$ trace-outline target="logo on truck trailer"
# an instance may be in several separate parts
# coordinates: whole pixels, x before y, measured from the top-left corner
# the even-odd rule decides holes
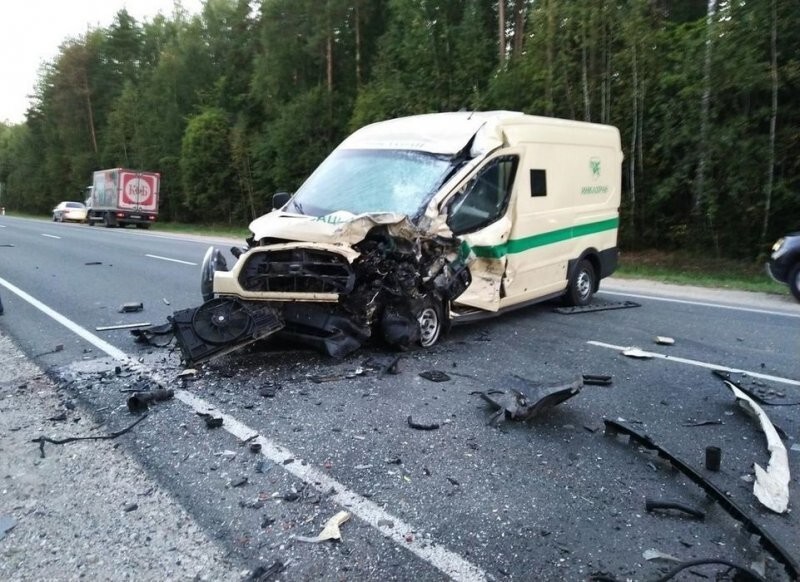
[[[141,206],[147,207],[153,205],[153,198],[156,187],[154,176],[131,174],[133,173],[122,173],[122,186],[123,204]]]

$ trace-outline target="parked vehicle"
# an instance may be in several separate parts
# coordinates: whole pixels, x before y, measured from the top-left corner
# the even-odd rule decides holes
[[[800,302],[800,231],[788,234],[776,241],[772,248],[772,253],[767,264],[767,270],[771,277],[778,282],[787,284],[793,296]]]
[[[251,222],[248,246],[229,272],[220,252],[210,249],[203,264],[202,294],[208,302],[199,308],[193,324],[201,337],[216,339],[231,336],[230,314],[246,329],[247,313],[270,305],[283,325],[281,335],[320,347],[332,355],[344,355],[375,335],[396,346],[433,345],[451,322],[468,321],[560,296],[573,306],[589,303],[601,280],[615,270],[618,258],[617,239],[623,157],[618,129],[608,126],[498,111],[430,114],[381,122],[359,129],[334,150],[293,196],[275,194],[273,211]]]
[[[125,226],[132,223],[139,228],[148,228],[156,221],[158,214],[160,175],[156,173],[117,168],[94,172],[92,186],[87,188],[88,224],[93,225],[97,222],[102,223],[107,227]]]
[[[78,222],[86,222],[87,214],[87,210],[85,205],[79,202],[67,201],[62,201],[52,210],[52,220],[59,222],[71,221]]]

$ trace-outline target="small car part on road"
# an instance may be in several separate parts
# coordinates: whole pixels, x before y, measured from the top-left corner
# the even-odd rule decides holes
[[[87,210],[85,205],[79,202],[66,201],[62,201],[52,210],[52,220],[59,222],[69,221],[82,222],[86,222]]]
[[[772,247],[772,253],[767,264],[767,270],[771,277],[778,282],[788,284],[790,291],[795,298],[800,302],[800,230],[786,235],[778,240]]]

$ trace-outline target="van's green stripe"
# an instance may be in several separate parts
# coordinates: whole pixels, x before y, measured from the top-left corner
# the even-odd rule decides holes
[[[619,224],[619,218],[614,218],[584,225],[579,225],[509,241],[500,245],[488,246],[473,246],[472,250],[476,256],[483,258],[500,258],[508,254],[520,253],[531,249],[567,240],[578,237],[597,233],[618,228]]]

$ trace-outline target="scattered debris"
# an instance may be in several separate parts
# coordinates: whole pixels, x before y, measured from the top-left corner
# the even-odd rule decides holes
[[[192,368],[185,369],[177,375],[177,378],[184,380],[193,380],[197,378],[198,372],[196,369]]]
[[[131,333],[135,338],[134,342],[147,344],[156,347],[165,347],[169,345],[174,338],[174,333],[172,323],[168,323],[157,326],[150,326],[145,329],[132,329]]]
[[[153,391],[143,392],[135,392],[127,399],[127,406],[130,412],[135,413],[145,412],[151,404],[168,400],[174,397],[174,391],[171,389],[158,389]]]
[[[146,413],[124,429],[104,435],[73,437],[68,437],[64,439],[52,439],[45,436],[41,436],[34,439],[30,442],[38,442],[40,446],[40,450],[41,458],[45,458],[44,446],[45,442],[59,445],[82,440],[112,440],[128,432],[147,417]]]
[[[162,298],[163,303],[168,306],[170,305],[170,301],[166,298]]]
[[[584,385],[590,385],[607,386],[612,384],[612,375],[607,375],[584,374],[583,373],[581,377]]]
[[[706,492],[708,496],[712,498],[730,515],[744,525],[745,531],[758,536],[761,546],[783,565],[792,579],[800,579],[800,565],[789,551],[782,547],[778,541],[755,521],[737,504],[724,492],[693,468],[664,448],[654,442],[651,438],[620,422],[604,418],[605,434],[610,437],[622,434],[628,436],[630,440],[644,448],[657,451],[659,457],[668,460],[673,466]]]
[[[267,398],[274,398],[276,394],[276,391],[279,386],[272,384],[260,388],[259,392],[260,396]]]
[[[123,511],[127,513],[130,512],[137,510],[139,506],[138,505],[137,503],[130,503],[123,508]]]
[[[672,555],[661,552],[655,549],[648,549],[643,552],[643,558],[648,561],[655,560],[662,560],[676,562],[681,564],[682,560]]]
[[[732,580],[745,580],[759,582],[766,582],[766,579],[758,573],[751,569],[723,559],[712,558],[710,559],[701,559],[683,562],[681,563],[659,579],[659,581],[665,581],[673,579],[677,574],[686,569],[703,565],[716,564],[727,566],[731,569],[737,570],[745,574],[745,576],[734,576]],[[691,571],[692,574],[702,575],[695,571]]]
[[[267,567],[259,566],[250,572],[250,575],[242,582],[267,582],[282,572],[286,569],[286,564],[279,560],[276,560],[273,564]],[[262,528],[266,527],[262,523]]]
[[[141,328],[151,326],[151,322],[144,322],[138,323],[123,324],[107,326],[99,326],[94,329],[97,331],[105,331],[127,329]],[[140,331],[139,329],[134,331]]]
[[[661,510],[665,511],[674,510],[682,512],[696,519],[701,520],[705,520],[705,512],[678,501],[645,498],[645,507],[647,512],[653,512]]]
[[[722,425],[724,424],[721,419],[711,420],[694,421],[690,419],[686,422],[681,425],[687,427],[696,427],[712,425]]]
[[[7,532],[11,531],[17,524],[17,522],[13,516],[9,515],[2,515],[0,518],[0,541],[4,538]]]
[[[253,453],[260,453],[262,449],[262,447],[261,443],[255,442],[251,442],[249,445],[249,450]]]
[[[519,389],[512,388],[507,390],[492,390],[484,392],[476,392],[480,397],[498,409],[491,417],[490,424],[498,423],[502,418],[513,420],[527,421],[578,394],[583,386],[583,380],[580,378],[569,384],[552,387],[539,387],[531,386],[529,381],[518,377],[518,380],[523,380],[528,386],[519,385]]]
[[[414,422],[410,414],[407,419],[408,426],[414,429],[419,430],[428,431],[440,429],[440,425],[438,423],[434,423],[426,424]]]
[[[653,339],[655,343],[661,345],[673,345],[676,343],[675,342],[674,338],[669,337],[665,336],[657,336]]]
[[[764,411],[752,399],[729,380],[724,380],[726,385],[733,393],[740,407],[757,420],[766,438],[770,458],[766,471],[758,464],[754,463],[756,479],[753,490],[755,495],[764,506],[777,513],[785,513],[788,507],[790,477],[787,452],[775,428]]]
[[[248,483],[248,478],[247,476],[243,476],[231,482],[231,488],[235,488],[243,486]]]
[[[653,354],[645,351],[640,348],[636,347],[629,347],[622,351],[622,354],[628,357],[639,359],[649,359],[653,357]]]
[[[721,451],[720,447],[714,446],[708,446],[705,450],[705,465],[708,470],[716,472],[720,470],[721,460]]]
[[[129,303],[125,303],[121,305],[118,311],[120,313],[125,313],[138,312],[143,311],[143,302],[130,302]]]
[[[440,371],[434,370],[419,372],[419,376],[430,381],[435,382],[445,382],[451,380],[451,377],[447,373]]]
[[[223,426],[223,417],[218,417],[213,415],[209,413],[205,413],[197,412],[196,414],[202,418],[205,422],[206,426],[210,429],[217,428]]]
[[[784,398],[786,393],[773,390],[766,390],[762,387],[765,385],[759,381],[755,389],[750,389],[741,382],[734,382],[729,372],[722,370],[712,370],[712,373],[724,381],[729,381],[759,404],[771,406],[793,406],[800,405],[800,401],[786,402],[775,402],[772,397]],[[741,375],[746,377],[746,373]],[[757,383],[751,380],[751,383]]]
[[[319,543],[328,540],[341,540],[340,526],[351,518],[351,514],[346,511],[340,511],[331,518],[326,523],[323,529],[319,535],[315,537],[294,536],[294,539],[304,542],[313,543]]]
[[[86,267],[87,266],[101,265],[104,264],[100,261],[92,261],[90,262],[85,262]]]
[[[622,302],[592,302],[591,304],[583,306],[565,307],[559,307],[554,309],[555,312],[562,314],[571,314],[621,309],[640,307],[641,304],[631,301],[626,301]]]
[[[62,412],[58,414],[51,417],[47,418],[47,420],[55,422],[59,422],[66,421],[67,417],[67,416],[66,412]]]

